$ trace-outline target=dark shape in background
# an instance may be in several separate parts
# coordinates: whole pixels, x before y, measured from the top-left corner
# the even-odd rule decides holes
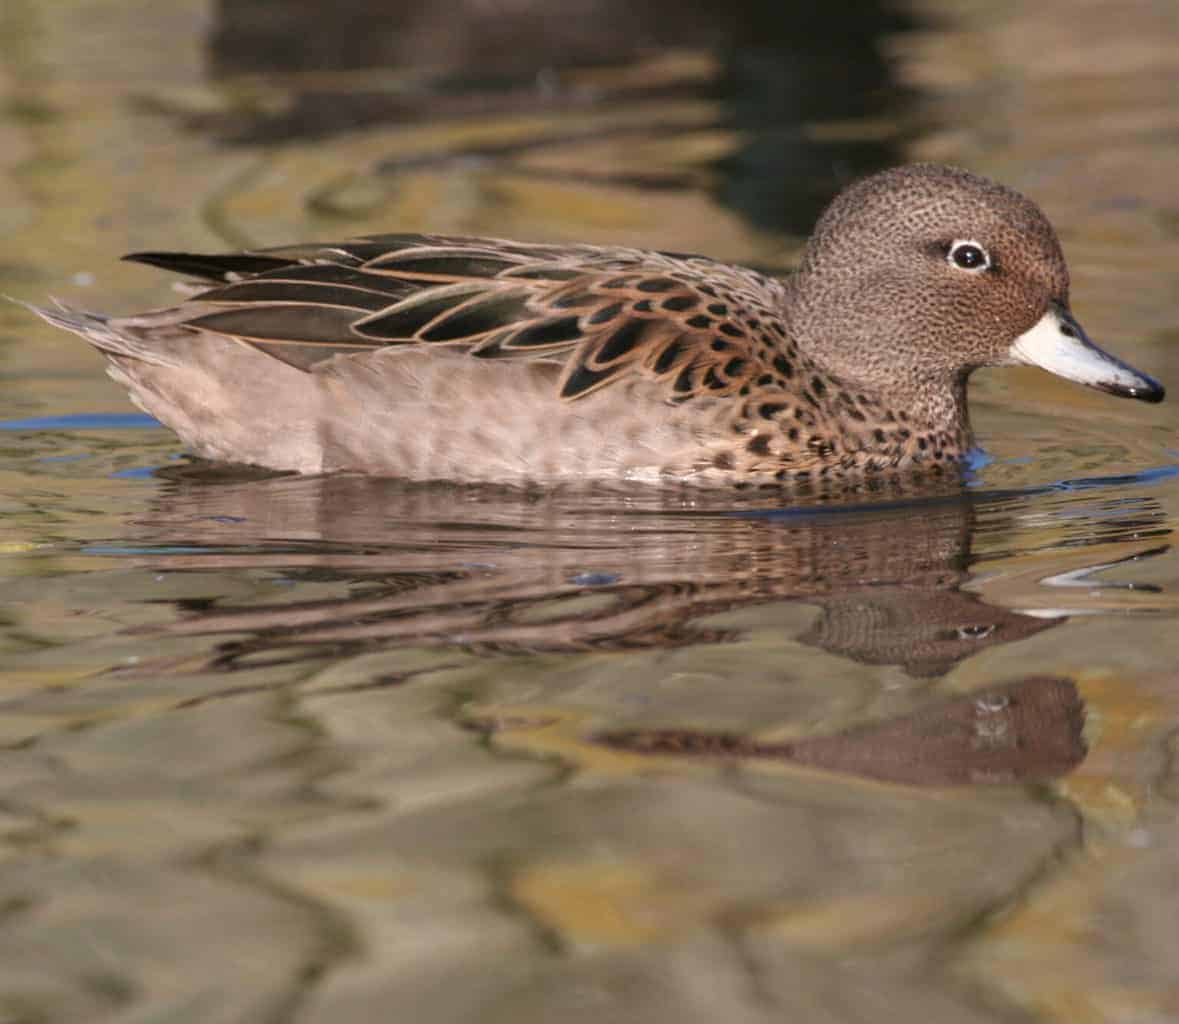
[[[458,118],[589,109],[628,115],[625,131],[652,140],[673,133],[735,131],[741,140],[730,154],[697,167],[698,174],[654,167],[630,183],[641,188],[706,188],[760,229],[806,236],[822,208],[843,183],[903,159],[904,131],[846,131],[821,139],[808,129],[817,122],[898,122],[913,98],[894,81],[880,48],[881,38],[915,28],[915,20],[874,1],[822,6],[762,0],[684,4],[675,0],[565,0],[558,4],[529,0],[517,2],[335,0],[327,14],[322,0],[221,0],[209,41],[209,67],[219,79],[263,76],[286,92],[282,108],[242,109],[198,119],[200,125],[227,141],[251,144],[320,137],[362,128]],[[499,147],[456,150],[437,155],[437,162],[477,158],[500,160],[586,138],[543,132]],[[659,104],[685,100],[719,102],[720,113],[690,124],[667,124]],[[647,62],[657,55],[698,53],[695,72],[655,74]],[[379,172],[394,175],[402,166],[394,151]],[[650,119],[632,115],[649,106]]]

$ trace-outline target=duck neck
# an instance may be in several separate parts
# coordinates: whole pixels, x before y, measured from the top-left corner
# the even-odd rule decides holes
[[[965,451],[972,443],[968,414],[967,395],[968,370],[933,367],[922,356],[922,345],[915,343],[909,353],[902,342],[884,346],[874,334],[874,320],[852,316],[837,329],[844,333],[833,337],[829,316],[815,315],[805,291],[795,282],[795,300],[788,314],[789,331],[816,372],[834,384],[830,389],[856,406],[870,424],[885,424],[884,433],[892,437],[894,424],[915,438],[924,436],[931,451],[935,447],[951,452]]]
[[[945,435],[967,448],[971,441],[969,424],[966,374],[960,374],[937,380],[925,380],[908,387],[889,388],[872,392],[881,409],[901,417],[902,413],[914,427],[927,432]]]
[[[966,453],[973,444],[967,409],[966,382],[964,376],[938,387],[891,391],[872,390],[864,383],[844,385],[863,388],[856,395],[866,422],[853,431],[863,459],[877,464],[882,459],[894,465],[949,465]]]

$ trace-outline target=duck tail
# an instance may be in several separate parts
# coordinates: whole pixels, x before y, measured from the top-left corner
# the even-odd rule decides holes
[[[157,347],[152,345],[137,331],[122,323],[119,319],[70,307],[52,298],[53,307],[44,307],[18,300],[14,300],[54,326],[81,336],[97,349],[107,355],[134,359],[160,365],[172,365],[172,361]]]

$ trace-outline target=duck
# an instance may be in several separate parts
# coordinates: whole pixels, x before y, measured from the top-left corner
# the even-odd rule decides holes
[[[63,306],[35,309],[46,321],[83,337],[106,357],[108,371],[139,407],[168,427],[200,458],[304,474],[351,473],[416,480],[531,485],[624,481],[722,486],[811,486],[817,481],[943,475],[959,468],[973,445],[967,398],[967,379],[981,367],[1029,364],[1111,394],[1155,403],[1164,399],[1164,386],[1093,344],[1069,309],[1069,271],[1054,227],[1033,200],[1006,186],[960,168],[921,162],[880,171],[846,187],[820,216],[795,272],[782,278],[697,255],[617,247],[414,234],[375,234],[346,240],[226,253],[140,252],[123,257],[193,278],[189,296],[177,304],[137,315],[104,316]]]

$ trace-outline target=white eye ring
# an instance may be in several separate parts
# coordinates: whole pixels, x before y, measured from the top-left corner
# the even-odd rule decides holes
[[[992,265],[992,260],[987,250],[979,243],[970,239],[952,241],[947,253],[947,261],[957,269],[973,273],[979,273],[990,269]]]

